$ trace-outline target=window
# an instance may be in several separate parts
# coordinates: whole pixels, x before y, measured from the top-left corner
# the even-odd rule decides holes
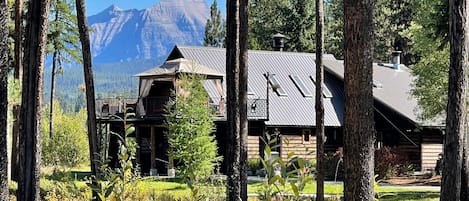
[[[276,78],[275,74],[269,74],[265,74],[266,78],[268,75],[268,79],[270,84],[273,89],[277,94],[279,96],[287,96],[287,95],[286,91],[282,88],[280,84]]]
[[[326,98],[332,98],[333,96],[331,92],[327,86],[327,85],[324,84],[323,87],[323,96]],[[313,76],[310,76],[310,78],[313,82],[315,84],[316,82]]]
[[[313,95],[309,89],[305,84],[301,78],[297,75],[290,75],[290,77],[293,81],[304,97],[313,97]]]
[[[311,130],[309,129],[302,129],[303,141],[303,143],[309,143],[310,141],[311,134]]]

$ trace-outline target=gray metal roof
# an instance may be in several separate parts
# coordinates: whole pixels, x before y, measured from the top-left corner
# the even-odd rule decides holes
[[[198,63],[198,62],[182,58],[178,58],[180,59],[175,59],[166,61],[163,65],[150,69],[144,72],[140,73],[134,76],[143,77],[163,77],[174,76],[180,73],[193,73],[207,76],[210,79],[224,77],[224,73],[218,71]]]
[[[375,63],[373,66],[373,78],[374,82],[378,83],[382,86],[373,88],[373,95],[376,100],[382,103],[419,126],[439,126],[443,125],[441,120],[438,119],[425,121],[421,120],[418,115],[421,110],[415,97],[411,96],[411,91],[414,78],[410,72],[410,69],[404,65],[400,64],[400,70],[393,69],[391,64],[379,65]],[[344,78],[344,70],[343,61],[335,61],[325,60],[324,64],[327,71],[342,79]]]
[[[249,77],[248,84],[254,93],[251,97],[265,99],[266,97],[266,82],[265,73],[275,74],[282,88],[289,94],[285,97],[279,97],[271,88],[270,95],[270,117],[266,124],[273,126],[291,126],[306,127],[315,126],[315,120],[314,97],[310,98],[305,98],[291,79],[289,75],[298,75],[309,89],[314,92],[315,88],[313,83],[309,76],[315,76],[315,55],[308,53],[275,52],[269,51],[249,51],[248,55]],[[203,65],[207,66],[218,71],[225,72],[225,63],[226,54],[225,49],[220,48],[176,46],[173,50],[168,59],[184,58],[196,61]],[[325,84],[331,91],[334,97],[325,99],[324,105],[325,109],[325,126],[336,127],[342,126],[343,114],[343,96],[336,83],[326,77]],[[206,82],[205,84],[210,96],[215,98],[221,96],[211,82]],[[333,62],[338,62],[332,55],[326,55],[324,59]]]

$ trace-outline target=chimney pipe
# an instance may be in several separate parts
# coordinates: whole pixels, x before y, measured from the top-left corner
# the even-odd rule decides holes
[[[392,55],[391,61],[393,65],[393,69],[398,70],[400,70],[400,54],[403,52],[401,51],[394,51],[393,50]]]
[[[285,40],[286,36],[280,33],[278,33],[272,36],[273,40],[272,46],[275,52],[276,51],[283,51]]]

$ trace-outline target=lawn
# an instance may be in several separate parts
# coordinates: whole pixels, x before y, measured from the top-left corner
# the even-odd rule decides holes
[[[381,186],[376,189],[380,201],[399,201],[403,200],[412,201],[435,201],[439,200],[439,192],[436,190],[421,188],[387,186]],[[176,198],[180,198],[189,196],[191,192],[187,185],[180,180],[167,180],[165,181],[150,177],[147,177],[140,180],[135,186],[138,192],[144,194],[169,194]],[[63,175],[49,176],[41,178],[41,190],[44,195],[53,190],[61,183],[65,184],[63,178],[60,179],[61,176],[69,177],[68,181],[72,180],[77,190],[88,196],[91,194],[90,190],[83,179],[86,175],[83,170],[74,170],[67,176]],[[339,184],[326,183],[325,188],[325,194],[334,196],[338,196],[342,195],[343,185]],[[262,188],[262,183],[258,182],[248,184],[248,193],[255,196]],[[224,194],[223,189],[211,186],[204,186],[200,189],[208,193]],[[316,191],[316,183],[310,183],[304,187],[303,194],[314,194]],[[14,184],[9,187],[16,190],[16,186]],[[255,197],[249,200],[256,201]]]

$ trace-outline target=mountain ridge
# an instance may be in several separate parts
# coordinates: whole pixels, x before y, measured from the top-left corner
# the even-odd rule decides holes
[[[96,14],[89,17],[89,23],[91,31],[90,36],[93,59],[94,63],[106,63],[123,62],[139,60],[155,60],[162,61],[164,58],[175,45],[202,45],[204,35],[205,25],[210,13],[210,8],[204,0],[161,0],[160,2],[148,8],[140,10],[136,9],[123,10],[117,6],[113,5]]]

